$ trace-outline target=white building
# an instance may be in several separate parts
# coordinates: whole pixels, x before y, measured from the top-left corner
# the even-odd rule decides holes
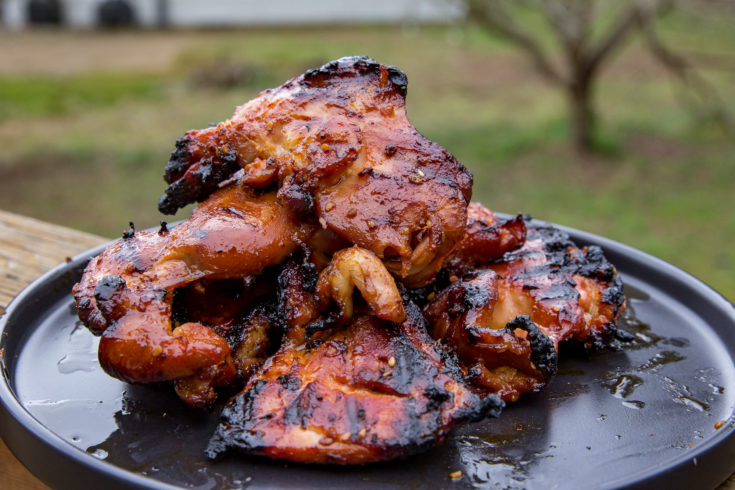
[[[10,29],[22,29],[37,23],[54,23],[77,29],[87,29],[107,25],[134,25],[144,27],[168,26],[175,27],[234,27],[238,26],[381,23],[452,23],[464,17],[461,2],[454,0],[365,0],[351,2],[343,0],[0,0],[2,22]]]

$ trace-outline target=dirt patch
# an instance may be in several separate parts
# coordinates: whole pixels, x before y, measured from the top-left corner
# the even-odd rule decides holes
[[[25,76],[38,75],[70,75],[87,71],[124,71],[131,70],[151,72],[160,72],[168,69],[180,53],[194,46],[202,34],[183,32],[162,32],[130,31],[103,33],[98,32],[46,31],[10,32],[0,30],[0,45],[6,48],[0,50],[0,74]]]
[[[450,61],[445,73],[452,73],[452,90],[458,90],[467,91],[474,95],[480,95],[494,92],[504,87],[513,86],[519,83],[541,83],[541,78],[521,52],[500,53],[488,55],[459,52]]]
[[[164,186],[157,171],[136,172],[105,161],[90,162],[85,165],[70,165],[66,162],[54,159],[16,161],[5,167],[0,167],[0,209],[107,236],[118,236],[129,220],[133,220],[142,228],[153,226],[162,218],[156,207],[156,202]],[[120,182],[133,184],[120,188]]]
[[[635,154],[647,159],[654,160],[668,161],[674,159],[680,159],[689,158],[692,152],[692,148],[684,142],[665,138],[661,136],[653,134],[644,134],[642,133],[629,136],[625,140],[624,145],[630,153]]]

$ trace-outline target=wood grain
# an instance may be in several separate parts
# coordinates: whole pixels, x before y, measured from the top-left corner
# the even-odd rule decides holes
[[[11,300],[26,286],[49,269],[84,251],[107,241],[108,239],[6,212],[0,210],[0,317]],[[0,488],[27,490],[47,489],[48,487],[29,472],[13,455],[1,439],[0,441]]]
[[[2,475],[3,484],[3,488],[26,490],[48,489],[49,488],[29,472],[13,455],[1,439],[0,442],[0,475]]]
[[[27,285],[48,270],[69,258],[109,240],[101,237],[6,212],[0,210],[0,315],[11,300]],[[23,490],[35,490],[48,488],[28,471],[12,454],[0,439],[0,488],[7,488]],[[720,490],[735,490],[735,474],[720,486]]]

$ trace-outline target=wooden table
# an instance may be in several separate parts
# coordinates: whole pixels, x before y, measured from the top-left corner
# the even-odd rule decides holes
[[[27,285],[46,271],[61,263],[68,257],[72,257],[88,249],[107,241],[108,239],[6,212],[0,210],[0,316],[11,299]],[[34,476],[15,458],[0,439],[0,487],[19,490],[32,489],[44,489],[49,488]]]
[[[29,218],[0,211],[0,314],[16,294],[24,287],[46,271],[62,262],[68,257],[72,257],[88,249],[103,243],[108,239]],[[2,488],[20,489],[46,489],[47,487],[30,473],[12,454],[0,439],[0,475]],[[720,489],[735,490],[735,474],[720,486]]]

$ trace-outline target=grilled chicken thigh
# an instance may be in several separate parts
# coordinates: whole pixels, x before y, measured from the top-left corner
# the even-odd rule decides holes
[[[521,394],[542,388],[556,371],[558,345],[564,341],[574,341],[589,347],[605,345],[614,335],[617,321],[624,308],[621,279],[597,246],[579,248],[573,244],[566,233],[550,226],[527,225],[527,238],[523,246],[482,267],[475,267],[440,292],[424,309],[433,336],[452,348],[469,369],[475,384],[501,396],[505,401],[516,401]]]
[[[214,458],[229,450],[306,463],[362,464],[409,456],[441,442],[456,423],[498,415],[505,402],[545,386],[556,371],[559,343],[570,341],[589,347],[606,344],[625,305],[619,276],[597,247],[578,248],[564,232],[516,217],[504,221],[478,203],[470,203],[472,174],[444,149],[420,135],[406,118],[406,75],[363,56],[339,59],[262,93],[237,109],[230,119],[208,129],[189,131],[178,142],[164,173],[168,186],[158,208],[168,214],[191,202],[200,202],[190,218],[170,230],[128,232],[91,261],[73,291],[80,318],[100,338],[99,361],[107,373],[130,383],[172,382],[183,401],[194,407],[212,407],[221,388],[243,390],[227,402],[206,453]]]
[[[179,140],[166,169],[165,179],[170,184],[159,204],[161,212],[172,213],[185,204],[206,199],[221,183],[242,168],[242,182],[256,189],[277,187],[279,199],[299,218],[316,220],[348,241],[372,252],[386,263],[390,270],[409,286],[420,286],[430,282],[445,257],[464,234],[467,205],[471,196],[472,174],[443,148],[423,137],[408,121],[405,109],[407,81],[404,73],[394,67],[384,66],[364,56],[340,59],[269,90],[237,109],[230,119],[208,129],[189,131]]]
[[[440,443],[455,423],[498,415],[504,403],[495,395],[477,395],[463,381],[466,374],[452,356],[437,347],[427,333],[424,320],[417,306],[406,304],[406,321],[399,324],[388,322],[365,312],[355,315],[348,327],[321,332],[305,343],[285,342],[278,351],[248,383],[244,391],[232,399],[222,413],[220,423],[206,451],[214,458],[229,448],[251,454],[311,463],[360,464],[406,457]]]
[[[246,278],[261,273],[267,266],[283,262],[300,244],[299,238],[309,234],[309,226],[295,223],[277,199],[274,192],[262,194],[232,185],[215,193],[195,210],[191,218],[170,231],[164,228],[157,232],[128,232],[91,261],[73,291],[80,318],[95,334],[100,335],[99,360],[106,372],[122,380],[141,383],[177,380],[194,376],[207,378],[212,385],[228,384],[235,374],[228,343],[210,327],[197,321],[173,325],[171,308],[174,290],[204,279]],[[208,399],[186,399],[191,405],[213,402],[214,391]]]

